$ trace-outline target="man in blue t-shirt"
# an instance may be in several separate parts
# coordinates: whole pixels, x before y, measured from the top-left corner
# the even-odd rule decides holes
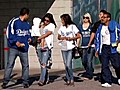
[[[27,21],[29,17],[29,9],[27,8],[22,8],[20,12],[20,16],[18,17],[16,17],[10,20],[10,21],[7,28],[7,35],[9,50],[9,59],[7,63],[7,68],[6,66],[5,73],[3,83],[1,86],[3,87],[1,88],[6,88],[8,83],[10,80],[11,73],[13,69],[15,63],[15,59],[17,58],[18,55],[20,58],[20,59],[22,66],[22,74],[23,84],[24,88],[28,88],[29,86],[28,80],[29,78],[29,71],[28,56],[28,52],[29,44],[27,43],[31,42],[31,37],[29,29],[30,31],[30,25],[28,21]]]

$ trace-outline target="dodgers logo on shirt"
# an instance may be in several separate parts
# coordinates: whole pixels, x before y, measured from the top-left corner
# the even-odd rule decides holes
[[[28,30],[24,30],[18,29],[17,28],[16,33],[18,36],[23,36],[30,35],[29,31]]]

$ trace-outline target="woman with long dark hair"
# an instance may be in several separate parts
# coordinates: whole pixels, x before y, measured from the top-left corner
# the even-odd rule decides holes
[[[80,34],[78,29],[71,19],[72,18],[68,15],[70,14],[64,14],[60,16],[62,25],[59,30],[58,33],[58,39],[60,42],[62,55],[65,66],[66,73],[66,77],[67,81],[65,85],[73,85],[74,87],[74,80],[72,68],[72,50],[75,46],[76,45],[72,42],[74,42],[73,40],[77,41],[77,39],[80,39]],[[78,46],[78,43],[77,44]]]
[[[41,32],[42,32],[40,37],[37,39],[42,42],[43,39],[44,41],[44,49],[43,51],[43,46],[41,45],[42,43],[40,45],[37,49],[38,56],[40,61],[41,69],[41,73],[40,78],[38,84],[39,86],[43,86],[46,82],[47,81],[49,81],[48,71],[47,67],[48,61],[51,57],[51,53],[53,53],[51,51],[53,47],[53,36],[56,25],[54,19],[53,20],[53,15],[51,13],[47,13],[42,19],[43,26],[44,26]]]

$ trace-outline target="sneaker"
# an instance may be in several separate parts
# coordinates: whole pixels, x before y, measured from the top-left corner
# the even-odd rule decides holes
[[[24,84],[24,88],[29,88],[29,84]]]
[[[7,83],[4,83],[0,86],[4,89],[7,87]]]
[[[105,83],[100,86],[104,87],[110,87],[112,86],[108,83]]]
[[[120,79],[118,79],[118,83],[120,86]]]

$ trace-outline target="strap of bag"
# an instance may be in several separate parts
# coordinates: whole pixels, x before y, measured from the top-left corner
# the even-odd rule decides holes
[[[75,34],[73,30],[73,25],[72,28],[72,34],[74,38],[75,36]],[[77,41],[75,40],[73,40],[74,45],[77,46]]]

